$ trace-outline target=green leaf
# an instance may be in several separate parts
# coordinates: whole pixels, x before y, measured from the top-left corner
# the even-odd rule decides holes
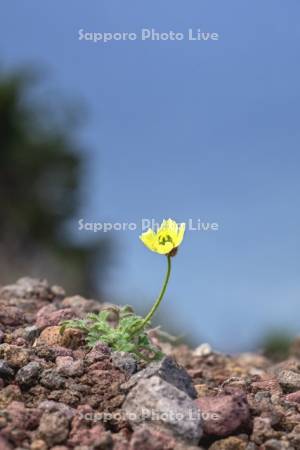
[[[92,313],[88,314],[85,319],[65,320],[61,325],[61,334],[67,328],[75,328],[83,330],[87,334],[86,339],[86,343],[91,348],[99,342],[104,343],[112,348],[113,350],[122,351],[134,354],[137,358],[147,361],[147,362],[161,358],[162,353],[152,345],[143,327],[143,318],[134,314],[133,309],[127,305],[122,308],[115,308],[113,312],[117,315],[118,322],[115,327],[111,326],[108,320],[113,310],[104,310],[96,314]]]

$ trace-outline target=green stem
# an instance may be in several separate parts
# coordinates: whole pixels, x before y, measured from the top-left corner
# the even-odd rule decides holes
[[[167,254],[167,270],[162,289],[157,299],[151,309],[137,329],[134,330],[133,334],[135,334],[141,330],[150,322],[152,318],[159,306],[163,298],[166,291],[170,276],[171,272],[171,256]]]

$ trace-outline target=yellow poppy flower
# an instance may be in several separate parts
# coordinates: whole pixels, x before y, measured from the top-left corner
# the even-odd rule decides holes
[[[167,255],[173,256],[176,252],[176,250],[181,243],[182,242],[185,230],[185,223],[182,223],[179,225],[171,219],[163,221],[157,232],[155,232],[151,229],[149,229],[139,237],[148,249],[157,253]]]

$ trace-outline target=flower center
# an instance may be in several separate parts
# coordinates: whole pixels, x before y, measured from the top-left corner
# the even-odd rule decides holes
[[[164,245],[169,242],[173,244],[173,240],[171,236],[168,234],[163,234],[158,237],[159,244]]]

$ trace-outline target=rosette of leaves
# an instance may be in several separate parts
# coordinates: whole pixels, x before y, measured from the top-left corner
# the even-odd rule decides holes
[[[91,347],[100,342],[105,344],[115,351],[122,351],[134,354],[139,359],[149,361],[161,359],[163,355],[151,342],[147,333],[147,328],[142,317],[135,315],[131,307],[127,305],[123,307],[113,307],[105,309],[98,313],[90,313],[83,319],[68,320],[61,323],[61,335],[68,328],[74,328],[83,331],[86,335],[86,344]]]

